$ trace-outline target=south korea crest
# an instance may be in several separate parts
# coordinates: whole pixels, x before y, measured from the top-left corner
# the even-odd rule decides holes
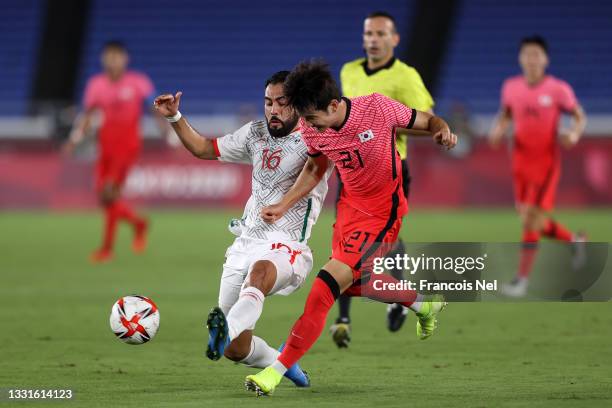
[[[552,105],[552,98],[551,96],[546,94],[543,94],[538,97],[538,101],[541,107],[548,107]]]
[[[358,134],[358,136],[360,140],[361,143],[364,143],[374,138],[374,134],[372,130],[370,129],[367,130]]]

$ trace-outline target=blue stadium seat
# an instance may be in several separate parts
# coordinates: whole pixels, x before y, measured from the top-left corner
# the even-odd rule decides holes
[[[134,67],[148,73],[153,79],[160,93],[183,89],[186,109],[196,112],[237,112],[242,104],[261,104],[264,80],[275,71],[290,68],[303,59],[314,57],[325,57],[337,75],[342,63],[362,55],[361,44],[362,20],[373,8],[385,10],[395,15],[402,26],[410,23],[413,2],[356,0],[349,3],[325,0],[288,1],[272,0],[264,2],[234,0],[221,7],[223,3],[188,0],[170,3],[163,0],[94,0],[89,22],[89,30],[84,52],[78,99],[81,95],[86,78],[99,70],[99,53],[101,45],[108,39],[122,39],[130,49]]]
[[[28,99],[31,93],[34,79],[36,58],[41,34],[43,13],[43,0],[21,0],[16,2],[0,1],[0,35],[2,39],[0,43],[0,109],[1,115],[9,116],[26,114],[28,107]]]
[[[517,58],[517,46],[521,37],[537,33],[544,36],[549,42],[551,63],[550,72],[570,83],[589,112],[609,112],[612,102],[612,2],[597,0],[585,0],[580,2],[564,0],[554,0],[499,2],[488,0],[465,0],[460,10],[452,36],[448,54],[443,65],[437,98],[442,106],[453,100],[461,100],[467,103],[473,111],[486,113],[496,111],[499,103],[499,91],[504,78],[519,73]]]

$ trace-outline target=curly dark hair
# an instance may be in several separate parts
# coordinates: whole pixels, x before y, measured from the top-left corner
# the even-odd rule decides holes
[[[318,110],[326,110],[332,100],[340,100],[341,94],[339,89],[330,71],[329,66],[324,60],[316,59],[317,60],[303,61],[295,66],[284,82],[284,91],[289,103],[300,113],[313,109]]]

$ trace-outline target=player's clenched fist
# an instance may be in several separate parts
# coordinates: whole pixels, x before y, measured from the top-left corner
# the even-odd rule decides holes
[[[182,92],[178,91],[175,95],[167,94],[161,95],[155,98],[154,102],[154,106],[157,111],[162,115],[167,117],[171,117],[176,115],[178,111],[181,95],[182,97]]]
[[[287,210],[279,203],[262,208],[261,213],[262,218],[267,224],[272,224],[282,217]]]
[[[448,128],[439,131],[433,135],[434,141],[439,144],[446,147],[447,149],[451,149],[456,145],[457,141],[457,136],[453,133]]]

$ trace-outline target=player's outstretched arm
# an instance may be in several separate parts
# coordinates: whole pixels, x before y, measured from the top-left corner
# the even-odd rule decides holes
[[[195,156],[202,159],[211,160],[216,159],[216,156],[212,140],[204,138],[194,129],[191,126],[186,119],[180,114],[178,109],[182,92],[177,92],[175,95],[167,94],[156,97],[154,103],[155,110],[171,122],[172,127],[185,147]]]
[[[511,116],[509,108],[502,108],[502,109],[497,116],[489,133],[488,139],[491,146],[495,148],[499,146],[511,123]]]
[[[269,206],[263,208],[261,212],[263,220],[267,223],[273,223],[284,215],[286,211],[314,189],[324,176],[329,164],[328,158],[322,154],[316,157],[309,157],[304,166],[296,181],[289,191],[285,194],[279,203]]]
[[[426,112],[416,111],[416,117],[411,129],[406,129],[407,132],[415,136],[432,136],[435,142],[449,149],[453,148],[457,142],[457,136],[451,132],[449,125],[440,117]]]
[[[586,126],[587,120],[586,115],[583,109],[580,105],[576,105],[576,106],[570,113],[573,120],[573,124],[571,128],[567,130],[562,130],[560,133],[562,144],[567,148],[574,146],[580,139],[583,133]]]

